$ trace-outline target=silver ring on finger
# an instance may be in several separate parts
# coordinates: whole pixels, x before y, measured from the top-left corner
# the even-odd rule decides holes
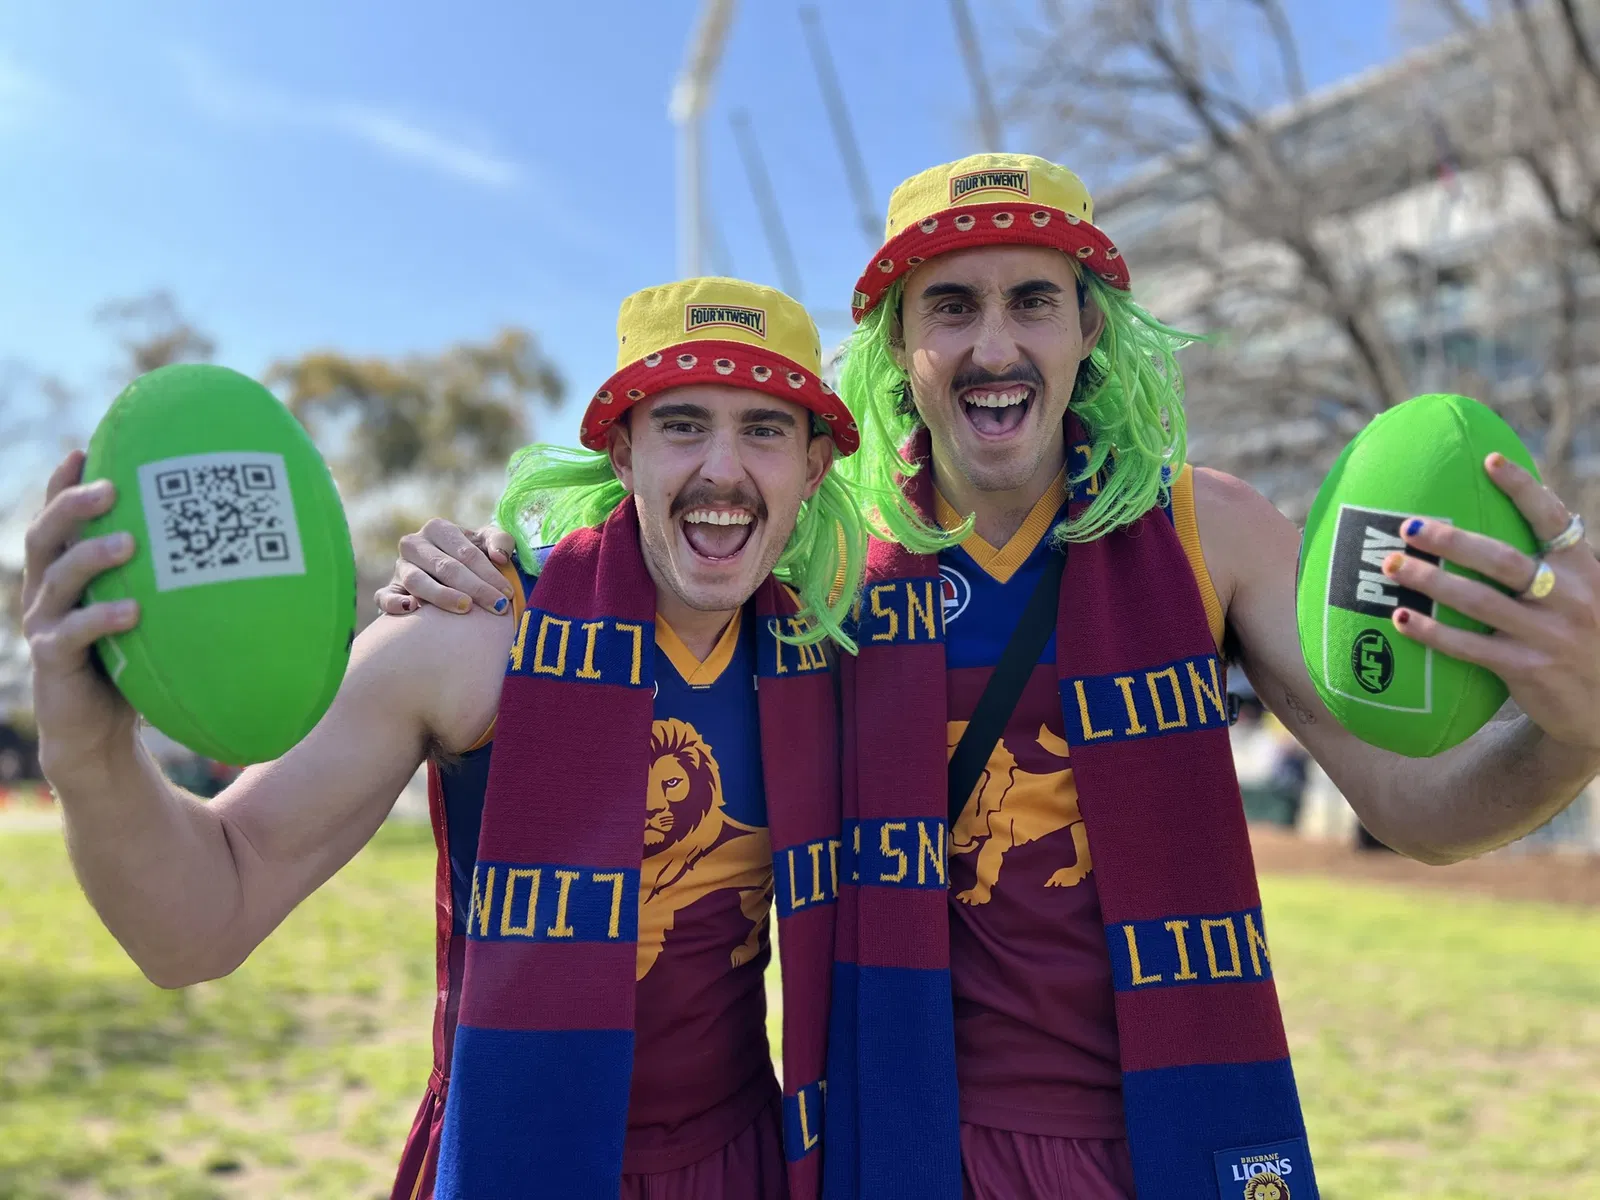
[[[1571,513],[1569,521],[1560,533],[1542,544],[1540,550],[1542,555],[1553,554],[1575,546],[1584,540],[1586,535],[1585,521],[1580,513]]]
[[[1535,573],[1527,587],[1517,595],[1518,599],[1542,600],[1549,596],[1554,589],[1556,582],[1555,570],[1540,556],[1536,561]]]

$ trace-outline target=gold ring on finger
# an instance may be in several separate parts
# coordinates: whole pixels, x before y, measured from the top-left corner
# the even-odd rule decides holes
[[[1586,535],[1586,526],[1580,513],[1573,513],[1563,530],[1554,537],[1543,543],[1541,547],[1541,554],[1552,554],[1565,550],[1582,542]]]
[[[1542,557],[1536,560],[1536,569],[1532,579],[1526,589],[1518,595],[1519,599],[1541,600],[1549,596],[1554,589],[1556,582],[1556,573]]]

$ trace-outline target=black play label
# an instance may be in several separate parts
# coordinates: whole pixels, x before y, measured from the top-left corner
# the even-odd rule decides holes
[[[1382,565],[1396,550],[1434,564],[1438,558],[1407,547],[1400,535],[1401,523],[1410,518],[1406,515],[1348,506],[1340,509],[1330,568],[1328,602],[1332,607],[1387,620],[1399,606],[1432,616],[1435,602],[1428,596],[1402,586],[1383,574]]]

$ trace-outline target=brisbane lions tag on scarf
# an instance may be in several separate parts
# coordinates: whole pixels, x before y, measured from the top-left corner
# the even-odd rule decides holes
[[[501,695],[467,922],[468,941],[435,1192],[439,1200],[541,1195],[588,1200],[616,1200],[620,1185],[633,1055],[639,896],[653,712],[656,591],[642,556],[636,508],[630,496],[601,527],[577,531],[555,546],[539,575],[512,648]],[[784,1003],[785,1142],[792,1196],[815,1199],[820,1192],[823,1074],[837,886],[830,866],[840,848],[838,758],[834,690],[821,654],[799,654],[776,636],[794,631],[795,600],[769,576],[752,599],[759,630],[758,698],[764,775],[778,899]]]
[[[1279,1162],[1292,1166],[1294,1200],[1317,1195],[1272,975],[1253,862],[1228,734],[1225,679],[1193,574],[1168,509],[1157,507],[1129,526],[1072,549],[1061,587],[1056,661],[1070,760],[1093,860],[1112,966],[1127,1130],[1140,1197],[1211,1197],[1237,1167],[1240,1190]],[[862,603],[859,662],[846,675],[846,843],[860,848],[845,871],[830,1053],[830,1119],[829,1185],[848,1145],[856,1174],[850,1196],[960,1196],[946,915],[917,905],[921,837],[945,837],[945,663],[936,560],[873,544]],[[1088,438],[1070,413],[1066,432],[1071,474],[1085,470]],[[926,467],[910,480],[907,495],[931,522],[934,484]],[[915,1184],[870,1186],[899,1161]],[[1075,516],[1093,499],[1087,486],[1074,486],[1068,511]],[[909,449],[911,461],[929,462],[929,438],[922,431]],[[932,585],[935,604],[925,622],[920,589]],[[911,986],[944,971],[943,988]],[[868,985],[876,971],[894,982]]]

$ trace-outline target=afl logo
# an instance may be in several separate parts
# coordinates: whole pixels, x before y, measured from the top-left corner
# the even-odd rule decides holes
[[[1361,633],[1353,645],[1351,655],[1351,667],[1356,680],[1361,687],[1370,693],[1377,694],[1386,690],[1392,681],[1394,669],[1394,656],[1388,639],[1378,630],[1369,628]]]
[[[971,599],[971,586],[968,580],[958,571],[952,567],[941,565],[940,570],[944,622],[947,626],[964,612]]]

